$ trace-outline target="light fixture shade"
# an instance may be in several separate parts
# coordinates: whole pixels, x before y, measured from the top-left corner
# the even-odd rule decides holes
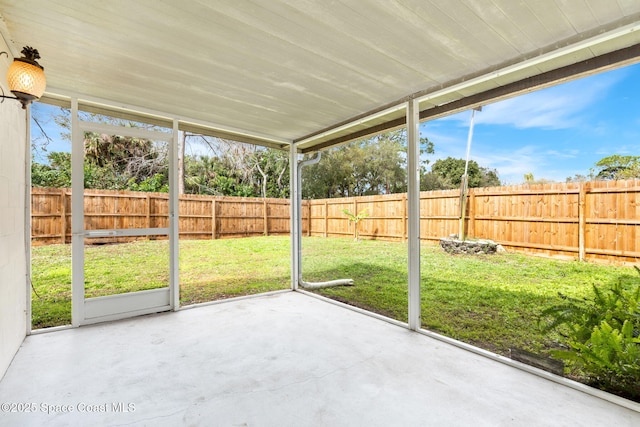
[[[10,65],[7,74],[7,78],[10,91],[14,93],[20,99],[24,98],[30,101],[40,98],[44,93],[46,86],[46,78],[43,69],[39,66],[17,59]]]
[[[33,101],[39,99],[44,93],[46,86],[46,78],[44,73],[44,69],[37,61],[40,57],[38,50],[26,45],[22,51],[23,57],[14,59],[7,72],[7,79],[10,90],[21,103],[24,109]],[[3,93],[2,100],[7,97]]]

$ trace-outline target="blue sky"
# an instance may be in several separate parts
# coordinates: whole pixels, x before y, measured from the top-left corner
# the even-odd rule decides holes
[[[480,166],[496,169],[504,184],[521,184],[525,173],[534,173],[534,178],[562,182],[576,174],[588,175],[598,160],[613,154],[640,155],[640,63],[489,105],[476,114],[471,156]],[[465,158],[471,111],[465,112],[422,124],[421,133],[435,143],[435,154],[427,157],[431,162],[446,157]],[[59,132],[43,112],[51,107],[35,104],[32,111],[41,118],[49,136],[56,140],[48,146],[48,151],[69,151],[70,143],[59,140]],[[39,132],[34,124],[31,130],[35,138]],[[36,155],[37,162],[44,159]]]
[[[476,113],[471,152],[471,158],[481,166],[497,170],[504,184],[521,184],[524,180],[524,174],[533,172],[534,178],[562,182],[576,174],[588,175],[598,160],[613,154],[630,155],[640,155],[640,63],[574,81],[486,106],[481,111]],[[436,154],[428,157],[432,161],[445,157],[465,158],[471,111],[461,113],[421,125],[421,134],[434,142]]]

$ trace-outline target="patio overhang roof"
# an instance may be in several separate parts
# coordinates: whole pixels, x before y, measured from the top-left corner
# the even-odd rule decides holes
[[[589,0],[559,3],[553,0],[540,0],[524,4],[506,0],[445,2],[434,0],[307,2],[271,1],[161,2],[154,0],[111,2],[38,2],[0,0],[0,30],[16,57],[24,44],[39,49],[49,84],[43,101],[66,105],[72,97],[92,111],[109,111],[131,118],[143,116],[162,124],[177,119],[181,128],[245,142],[284,148],[295,142],[298,152],[312,151],[404,125],[406,100],[418,99],[421,120],[427,120],[638,60],[640,53],[640,2]]]

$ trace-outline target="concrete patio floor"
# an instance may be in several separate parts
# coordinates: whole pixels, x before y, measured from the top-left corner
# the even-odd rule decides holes
[[[0,426],[98,426],[468,426],[564,426],[640,426],[640,413],[403,328],[297,292],[286,292],[103,324],[28,336],[0,384]]]

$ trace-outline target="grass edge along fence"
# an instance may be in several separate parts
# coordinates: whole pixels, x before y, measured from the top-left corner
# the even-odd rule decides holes
[[[640,258],[640,180],[621,181],[595,181],[580,183],[559,183],[479,188],[470,189],[465,214],[466,227],[469,236],[494,240],[511,250],[553,257],[621,263],[637,263]],[[284,235],[290,232],[290,201],[286,199],[228,197],[192,195],[182,195],[179,202],[180,214],[179,221],[180,237],[188,239],[211,239],[265,235]],[[403,241],[407,239],[407,194],[403,194],[310,200],[303,201],[303,234],[309,236],[334,237],[355,237],[357,225],[360,239]],[[91,229],[167,227],[168,223],[168,195],[164,193],[149,193],[125,191],[85,190],[85,228]],[[32,244],[70,243],[71,190],[56,188],[32,188]],[[420,192],[421,240],[434,242],[458,232],[460,215],[460,196],[457,190]],[[356,224],[344,213],[345,209],[354,214],[366,212],[367,216]]]

